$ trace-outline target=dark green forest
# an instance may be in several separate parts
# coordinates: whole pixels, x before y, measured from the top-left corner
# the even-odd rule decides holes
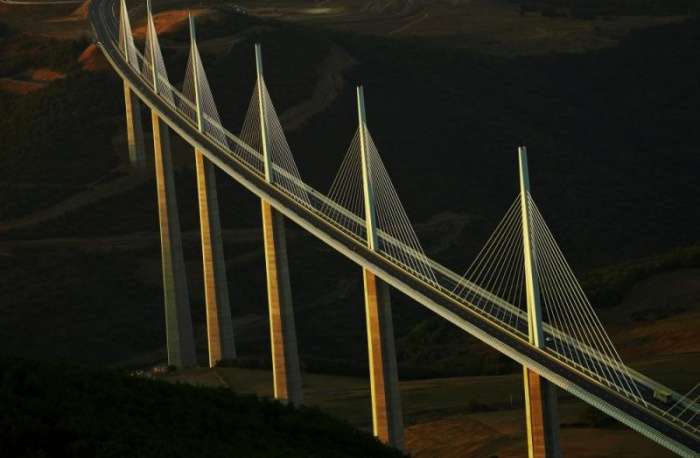
[[[0,22],[0,39],[5,38],[11,36],[14,32],[10,26],[1,21]]]
[[[674,15],[696,14],[700,13],[700,1],[696,0],[511,0],[520,4],[521,15],[530,12],[539,12],[546,16],[562,16],[580,19],[593,19],[599,17],[605,17],[629,15],[655,15],[659,16]]]
[[[0,138],[3,144],[0,153],[0,221],[14,218],[51,205],[72,194],[84,189],[86,185],[101,179],[117,165],[117,157],[112,154],[106,154],[112,147],[103,141],[118,128],[119,121],[116,117],[120,106],[117,78],[109,74],[95,74],[82,71],[77,59],[88,44],[87,40],[60,40],[16,35],[3,40],[0,32],[0,45],[12,49],[0,55],[0,77],[10,77],[40,62],[49,69],[65,73],[65,78],[56,80],[42,90],[19,96],[0,91],[0,106],[6,115],[0,118]]]
[[[224,456],[267,457],[401,457],[401,453],[382,444],[368,433],[360,431],[346,423],[308,407],[297,408],[270,400],[238,395],[225,388],[208,388],[150,380],[121,373],[86,369],[75,366],[41,363],[0,357],[0,456],[13,458],[62,457],[80,458],[133,457],[220,457]]]

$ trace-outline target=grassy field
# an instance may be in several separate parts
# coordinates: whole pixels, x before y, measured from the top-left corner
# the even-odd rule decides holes
[[[295,1],[276,1],[253,2],[242,0],[241,4],[257,15],[339,30],[372,34],[421,43],[429,42],[442,47],[467,49],[473,52],[503,56],[540,55],[554,53],[579,53],[614,46],[632,31],[684,20],[687,11],[671,9],[654,14],[608,14],[585,19],[546,15],[530,10],[521,15],[520,2],[504,0],[479,0],[440,2],[412,2],[402,1],[349,2],[341,0],[325,1],[322,7],[310,7]]]
[[[522,385],[521,374],[499,376],[432,379],[401,382],[401,395],[404,419],[407,427],[408,451],[414,456],[450,457],[455,456],[482,456],[520,457],[525,453]],[[589,457],[628,457],[639,456],[647,458],[669,457],[673,455],[634,432],[614,423],[604,427],[594,410],[569,395],[559,392],[562,445],[564,456]],[[332,376],[306,373],[303,378],[305,403],[348,421],[357,427],[369,430],[371,425],[368,379],[364,378]],[[226,386],[240,393],[252,393],[265,397],[272,397],[272,377],[269,371],[234,368],[217,368],[213,370],[203,369],[168,375],[167,380],[214,386]],[[688,390],[700,376],[696,353],[662,358],[646,362],[638,367],[641,372],[680,390]],[[690,368],[686,373],[673,369],[681,366]],[[599,439],[593,442],[585,438],[593,434]]]

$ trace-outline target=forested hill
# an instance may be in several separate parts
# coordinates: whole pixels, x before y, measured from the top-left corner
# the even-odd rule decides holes
[[[696,0],[519,0],[522,14],[528,11],[540,11],[543,15],[554,16],[565,16],[588,19],[602,16],[607,17],[619,15],[683,15],[687,13],[696,14],[700,11],[700,1]]]
[[[229,390],[200,387],[149,380],[118,373],[0,358],[0,457],[218,457],[401,457],[401,453],[383,445],[368,434],[313,409],[291,407],[272,401],[237,395]]]

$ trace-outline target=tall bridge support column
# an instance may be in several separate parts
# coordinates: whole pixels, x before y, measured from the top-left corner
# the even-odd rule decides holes
[[[523,373],[525,397],[526,426],[528,442],[528,454],[529,458],[552,457],[561,457],[559,438],[559,419],[557,409],[557,395],[555,386],[538,374],[523,366]]]
[[[295,405],[299,405],[303,402],[301,376],[296,335],[292,296],[286,241],[285,228],[283,216],[279,213],[266,201],[261,201],[264,247],[266,266],[266,273],[272,361],[274,395],[276,399],[286,401]]]
[[[140,103],[138,98],[134,95],[128,82],[124,80],[124,89],[126,116],[127,144],[128,148],[129,158],[131,165],[137,168],[143,168],[145,165],[145,154],[143,128],[142,124]],[[128,64],[138,70],[138,65],[128,13],[124,0],[121,0],[120,4],[119,37],[119,46]]]
[[[286,240],[284,218],[266,200],[261,200],[262,219],[266,272],[272,360],[274,395],[276,399],[286,401],[295,405],[301,405],[303,398],[301,376],[297,344]],[[257,43],[255,49],[258,90],[259,116],[265,175],[266,180],[271,183],[273,179],[273,165],[269,149],[267,115],[263,92],[263,70],[261,48]]]
[[[404,432],[395,349],[389,286],[368,269],[363,269],[363,278],[365,298],[365,306],[372,408],[373,434],[382,441],[400,449],[404,449]]]
[[[555,386],[527,367],[523,367],[525,398],[525,405],[528,447],[528,457],[533,458],[556,458],[561,457],[559,437],[559,421],[557,409],[557,395]],[[542,323],[540,290],[536,258],[537,254],[531,231],[530,201],[529,203],[530,188],[526,147],[519,147],[519,164],[520,186],[522,233],[524,256],[524,272],[530,343],[538,348],[545,349],[545,342]]]
[[[185,268],[175,186],[174,171],[170,147],[169,130],[166,124],[162,122],[156,113],[152,112],[154,151],[154,161],[156,177],[161,244],[163,282],[165,305],[166,337],[167,342],[168,364],[178,367],[188,367],[196,365],[196,359],[189,298]]]
[[[132,92],[128,82],[124,80],[124,90],[126,118],[127,144],[130,164],[136,168],[145,168],[145,155],[144,138],[141,114],[140,102],[137,96]]]
[[[215,168],[212,163],[207,160],[200,151],[195,151],[196,169],[203,265],[204,289],[205,293],[209,362],[210,367],[214,367],[221,361],[229,361],[236,358],[236,354],[227,280],[225,261],[216,184]]]
[[[236,355],[231,315],[223,244],[216,184],[216,177],[214,165],[207,160],[201,151],[195,149],[195,156],[203,266],[203,275],[205,295],[209,361],[209,366],[213,367],[221,361],[235,359]],[[199,131],[203,132],[203,111],[200,92],[199,62],[193,62],[193,72],[192,72],[197,123]],[[194,20],[190,15],[189,22],[193,60],[199,58],[196,43]]]
[[[400,449],[404,448],[404,433],[395,349],[389,287],[371,271],[363,268],[363,280],[364,286],[371,393],[373,428],[374,435],[382,441]],[[365,110],[363,88],[358,86],[357,93],[361,164],[368,249],[374,250],[378,248],[377,221],[373,183],[366,147],[367,142]]]

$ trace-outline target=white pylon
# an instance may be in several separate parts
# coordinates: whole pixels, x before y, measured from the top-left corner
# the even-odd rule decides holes
[[[192,69],[194,96],[194,100],[196,111],[196,118],[198,130],[201,132],[203,131],[203,124],[199,80],[199,69],[200,65],[199,60],[199,54],[196,42],[195,26],[194,17],[188,12],[189,28],[191,45]]]
[[[537,255],[533,241],[530,207],[530,187],[526,147],[522,146],[518,148],[519,164],[520,189],[522,230],[524,261],[524,269],[526,288],[526,300],[527,304],[529,337],[530,343],[539,348],[544,348],[545,344],[542,321],[540,288],[537,267]]]
[[[255,46],[256,72],[257,76],[257,90],[259,110],[261,141],[265,178],[267,182],[272,183],[272,163],[268,143],[268,130],[264,86],[263,65],[262,58],[261,45],[257,42]]]
[[[158,72],[156,64],[156,60],[155,41],[157,37],[152,14],[151,4],[151,0],[147,0],[146,6],[147,8],[147,36],[151,38],[148,41],[149,45],[151,72],[152,70],[153,88],[155,93],[158,94]]]
[[[367,153],[367,128],[363,87],[358,85],[357,90],[358,119],[360,139],[360,151],[362,172],[364,203],[365,216],[366,220],[367,241],[369,249],[373,251],[377,249],[378,245],[375,200],[372,178],[371,167],[371,163]]]

